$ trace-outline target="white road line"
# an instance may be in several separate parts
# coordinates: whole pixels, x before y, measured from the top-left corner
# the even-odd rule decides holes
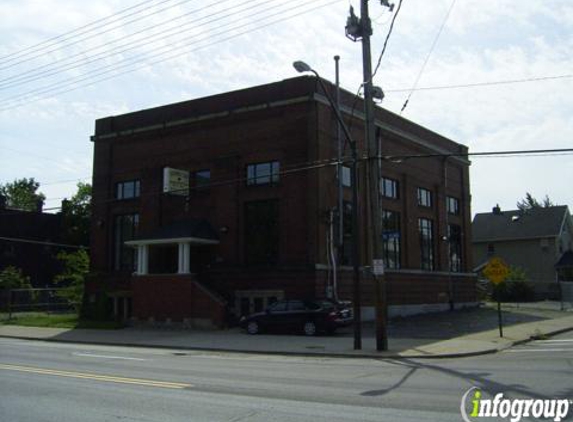
[[[87,353],[83,353],[76,352],[72,353],[72,355],[80,357],[90,357],[94,358],[113,359],[129,360],[142,361],[146,361],[147,359],[138,358],[130,357],[115,356],[107,355],[102,355]]]
[[[549,343],[554,342],[552,343],[567,342],[573,342],[573,339],[555,339],[551,340],[537,340],[534,342],[539,343]]]
[[[505,350],[505,352],[514,353],[525,353],[530,352],[528,353],[535,352],[573,352],[573,349],[538,349],[533,348],[529,349],[513,349]]]

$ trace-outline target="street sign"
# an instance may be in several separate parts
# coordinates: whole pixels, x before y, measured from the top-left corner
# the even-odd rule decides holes
[[[490,259],[483,271],[483,273],[488,280],[494,284],[498,284],[502,282],[506,279],[509,274],[509,268],[501,258],[495,257]]]
[[[502,259],[497,257],[492,257],[489,261],[483,271],[483,273],[489,280],[493,284],[498,284],[502,282],[506,279],[509,274],[509,268]],[[502,316],[501,305],[500,300],[498,295],[498,301],[497,305],[499,330],[500,338],[503,337],[503,329]]]
[[[373,267],[372,265],[373,270],[373,274],[376,276],[380,276],[384,275],[384,263],[382,259],[373,259]]]

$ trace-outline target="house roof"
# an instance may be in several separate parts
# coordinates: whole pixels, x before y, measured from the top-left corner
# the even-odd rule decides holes
[[[487,242],[497,240],[512,240],[559,236],[564,219],[568,210],[568,206],[554,206],[545,208],[534,208],[527,211],[515,210],[476,214],[472,224],[472,230],[473,242]]]
[[[168,224],[149,232],[144,232],[139,235],[133,240],[126,242],[127,245],[155,244],[174,243],[178,241],[187,241],[191,243],[208,244],[214,244],[219,243],[219,237],[217,232],[207,220],[201,219],[187,219]]]
[[[569,250],[565,252],[564,252],[560,259],[559,260],[555,265],[556,270],[557,269],[568,268],[573,268],[573,251]]]

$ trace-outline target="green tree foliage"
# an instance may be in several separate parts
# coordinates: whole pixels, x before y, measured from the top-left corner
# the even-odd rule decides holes
[[[89,256],[85,250],[81,249],[74,252],[62,252],[58,253],[57,257],[63,264],[63,272],[55,277],[54,283],[62,285],[66,288],[59,292],[58,296],[65,298],[74,304],[78,312],[80,311],[83,298],[85,279],[89,271]]]
[[[0,272],[0,290],[7,289],[31,288],[29,277],[25,276],[20,269],[13,266],[9,266]]]
[[[531,195],[528,191],[525,198],[517,202],[517,208],[522,211],[525,211],[536,208],[547,208],[555,205],[547,195],[545,197],[541,202]]]
[[[91,204],[92,188],[90,184],[80,182],[77,185],[77,192],[69,199],[65,199],[62,203],[63,239],[66,243],[88,246],[89,242],[91,211]]]
[[[27,211],[33,211],[37,210],[39,201],[43,202],[46,198],[44,194],[38,192],[39,184],[34,178],[23,178],[21,179],[17,179],[10,183],[0,184],[0,195],[5,197],[7,206]]]
[[[505,281],[494,286],[492,298],[497,301],[498,300],[505,302],[524,302],[533,301],[535,296],[533,287],[527,281],[527,275],[524,269],[518,267],[510,266],[509,273]]]

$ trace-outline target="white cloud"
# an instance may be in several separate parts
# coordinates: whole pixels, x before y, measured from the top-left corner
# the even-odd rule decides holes
[[[189,25],[193,33],[207,40],[197,44],[177,38],[146,45],[110,58],[99,64],[120,64],[121,60],[139,53],[153,59],[157,46],[177,47],[178,57],[105,82],[0,113],[0,146],[23,139],[40,155],[53,154],[55,165],[47,171],[44,163],[30,159],[3,159],[0,168],[0,181],[16,177],[35,176],[48,182],[87,176],[91,170],[91,144],[89,140],[96,118],[208,95],[296,76],[291,64],[294,60],[305,60],[329,80],[334,78],[334,54],[341,55],[342,86],[355,93],[362,79],[360,44],[349,41],[343,34],[349,3],[342,0],[320,10],[215,44],[222,36],[209,37],[227,27],[248,24],[253,28],[264,24],[263,16],[246,12],[234,21],[222,20],[203,26]],[[420,87],[471,83],[567,74],[573,67],[571,28],[573,24],[573,7],[568,0],[529,1],[501,0],[458,0],[419,82]],[[570,116],[573,111],[573,79],[463,89],[415,92],[404,116],[469,146],[473,151],[533,148],[561,148],[570,146],[573,132]],[[537,196],[548,195],[560,203],[573,204],[563,180],[573,179],[572,157],[475,159],[471,170],[474,210],[487,210],[497,202],[509,208],[529,190]],[[396,88],[411,88],[452,0],[405,0],[375,82],[388,91],[384,106],[398,113],[408,92],[391,92]],[[20,0],[0,2],[0,14],[4,19],[0,34],[0,56],[139,3],[137,1],[104,0],[93,3],[74,0]],[[61,49],[30,64],[38,65],[79,53],[89,55],[88,49],[103,45],[117,46],[131,40],[127,35],[148,25],[157,24],[206,4],[202,2],[189,2],[162,14],[154,15],[130,28],[124,27],[68,49]],[[373,62],[377,58],[388,30],[390,15],[376,2],[370,2],[371,14],[375,18],[372,50]],[[224,10],[231,11],[242,3],[230,0],[170,25],[181,29],[184,22]],[[49,187],[51,195],[64,196],[75,187],[75,183]],[[71,70],[60,77],[66,79],[97,68],[95,63],[87,67]],[[42,142],[70,150],[74,154],[61,154],[44,147]],[[3,96],[39,86],[31,85],[8,92],[0,90],[0,109]],[[285,8],[312,2],[277,2]],[[186,54],[196,46],[210,44],[206,47]],[[0,79],[13,73],[0,70]],[[358,14],[358,1],[352,1]],[[30,68],[11,69],[20,72]]]

